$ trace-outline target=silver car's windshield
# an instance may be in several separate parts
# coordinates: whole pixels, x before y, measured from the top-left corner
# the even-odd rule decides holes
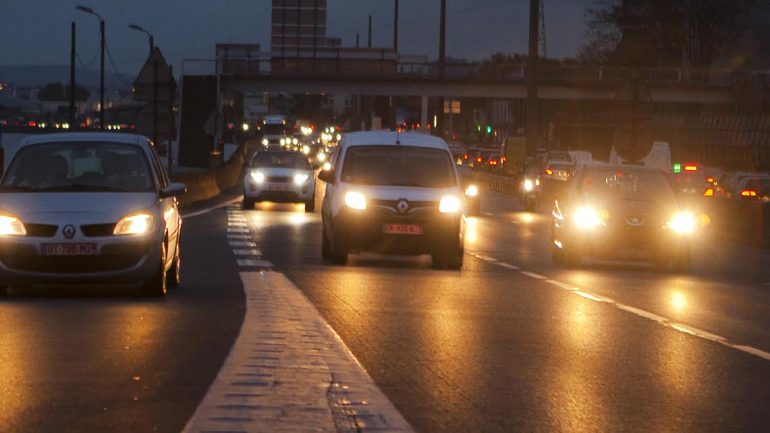
[[[141,148],[131,144],[96,142],[61,142],[40,144],[23,147],[15,156],[2,182],[2,191],[39,192],[74,191],[89,192],[115,191],[120,192],[147,192],[154,191],[153,175],[145,155]]]

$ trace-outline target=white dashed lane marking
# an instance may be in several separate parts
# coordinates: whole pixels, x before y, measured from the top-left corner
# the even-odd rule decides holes
[[[261,257],[262,255],[261,251],[260,251],[256,249],[234,249],[233,252],[235,255],[246,256],[257,256]]]
[[[238,259],[237,262],[240,267],[254,267],[269,268],[274,266],[271,262],[263,260],[245,259]]]
[[[654,322],[674,330],[699,338],[714,342],[764,359],[770,361],[770,353],[761,350],[750,346],[734,344],[725,337],[684,324],[672,322],[668,319],[653,313],[620,303],[610,298],[586,292],[571,284],[555,280],[534,272],[520,270],[517,266],[505,263],[484,255],[471,253],[473,257],[497,266],[516,271],[525,276],[543,281],[550,285],[575,294],[591,301],[605,304]]]
[[[247,234],[228,234],[228,240],[247,240],[252,238],[251,235]]]
[[[230,241],[229,243],[231,247],[244,247],[253,248],[257,246],[258,245],[254,242],[246,241]]]

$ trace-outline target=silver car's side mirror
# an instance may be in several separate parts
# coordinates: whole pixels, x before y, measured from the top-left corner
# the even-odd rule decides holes
[[[181,183],[171,183],[164,189],[162,189],[159,193],[160,198],[177,197],[184,195],[187,189],[185,184]]]

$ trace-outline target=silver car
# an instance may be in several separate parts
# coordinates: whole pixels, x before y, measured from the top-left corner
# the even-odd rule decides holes
[[[96,284],[140,286],[146,295],[164,296],[168,286],[178,285],[180,281],[180,259],[179,244],[182,222],[176,198],[185,192],[185,185],[170,182],[151,143],[147,138],[135,135],[106,133],[74,133],[43,135],[26,139],[14,154],[0,184],[0,277],[3,295],[8,287],[86,285]]]

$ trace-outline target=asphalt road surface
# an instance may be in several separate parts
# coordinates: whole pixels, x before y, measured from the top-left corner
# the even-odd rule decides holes
[[[390,399],[418,432],[770,432],[770,360],[761,357],[770,347],[770,253],[724,244],[705,238],[696,247],[694,271],[687,274],[661,273],[641,264],[597,263],[578,270],[551,265],[547,214],[520,212],[512,198],[490,194],[483,201],[483,217],[470,218],[463,271],[434,271],[427,257],[352,256],[347,267],[324,266],[320,258],[320,215],[302,213],[302,206],[262,204],[245,213],[259,251],[307,295]],[[218,371],[238,330],[244,313],[243,296],[236,265],[226,243],[226,213],[221,210],[186,220],[183,242],[183,285],[162,302],[104,289],[69,291],[21,291],[0,302],[0,432],[180,432]]]

